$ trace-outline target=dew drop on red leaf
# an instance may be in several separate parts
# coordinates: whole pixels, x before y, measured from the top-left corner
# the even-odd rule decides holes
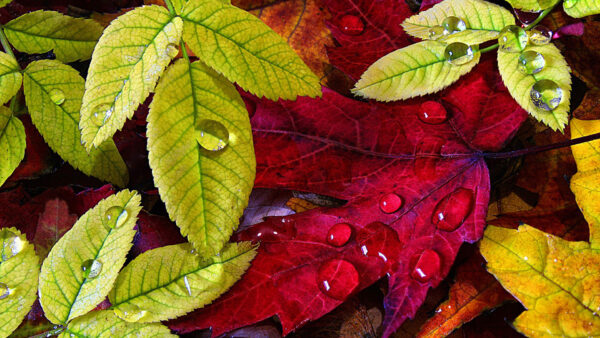
[[[440,155],[442,147],[446,141],[439,137],[427,137],[418,143],[416,151],[415,168],[415,172],[416,176],[423,180],[433,180],[436,176],[436,165]]]
[[[359,274],[353,264],[345,260],[339,259],[332,259],[323,263],[318,270],[317,279],[317,283],[322,292],[328,296],[337,300],[344,300],[357,288],[360,283]]]
[[[386,265],[388,271],[395,268],[392,264],[398,262],[397,258],[402,247],[397,232],[388,226],[380,222],[373,222],[358,231],[356,238],[360,249],[363,255],[371,257],[377,257],[383,260]]]
[[[352,228],[349,224],[345,223],[338,223],[330,228],[327,234],[327,242],[331,245],[338,247],[345,245],[349,240],[352,234]]]
[[[420,255],[415,255],[411,260],[411,266],[413,266],[411,274],[412,278],[420,282],[424,283],[428,281],[437,274],[439,273],[441,264],[440,257],[434,250],[428,250],[423,251]]]
[[[248,230],[239,234],[239,240],[249,240],[255,242],[259,241],[264,242],[275,242],[293,239],[296,235],[297,231],[293,220],[285,218],[281,218],[276,221],[275,219],[269,219],[262,223],[257,224]]]
[[[432,223],[436,225],[438,229],[445,231],[454,231],[461,225],[473,209],[473,203],[474,195],[472,190],[463,188],[459,188],[446,196],[436,205],[432,217]]]
[[[397,211],[402,207],[403,203],[403,198],[400,196],[394,193],[389,193],[387,194],[382,196],[379,201],[379,206],[381,210],[385,213],[393,213]]]
[[[344,15],[340,20],[339,26],[340,30],[346,34],[355,36],[363,33],[364,29],[364,25],[363,21],[359,17],[352,15]]]
[[[420,109],[418,113],[418,116],[421,121],[425,123],[434,125],[444,123],[447,119],[447,112],[443,105],[438,102],[434,101],[427,101],[421,104]]]

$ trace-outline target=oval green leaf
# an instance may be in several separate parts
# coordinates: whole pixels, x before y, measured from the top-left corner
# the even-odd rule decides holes
[[[148,324],[132,323],[124,321],[117,317],[113,311],[107,310],[103,311],[94,311],[83,316],[75,319],[69,323],[65,331],[64,330],[58,338],[83,337],[105,338],[116,337],[125,338],[129,337],[160,338],[165,337],[178,337],[175,335],[171,334],[169,329],[163,325],[158,323]]]
[[[563,1],[564,11],[570,16],[577,18],[579,18],[600,13],[600,0],[572,0],[568,1]]]
[[[541,11],[551,7],[555,5],[560,0],[506,0],[510,5],[515,8],[526,11]]]
[[[12,56],[2,52],[0,52],[0,105],[2,105],[9,101],[18,91],[21,87],[22,81],[22,75],[20,72],[20,67],[16,59]]]
[[[26,145],[26,136],[24,127],[21,121],[14,115],[10,109],[4,106],[0,106],[0,154],[3,154],[0,157],[0,187],[6,181],[18,166],[24,157]]]

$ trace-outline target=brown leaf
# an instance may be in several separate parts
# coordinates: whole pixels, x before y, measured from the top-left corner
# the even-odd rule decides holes
[[[600,119],[600,89],[595,88],[588,91],[579,107],[573,112],[574,117],[584,120],[591,120]]]

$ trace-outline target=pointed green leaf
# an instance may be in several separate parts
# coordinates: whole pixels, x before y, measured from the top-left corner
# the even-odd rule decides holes
[[[573,17],[578,18],[600,13],[600,0],[564,0],[563,3],[564,10],[568,15]]]
[[[193,252],[191,244],[187,243],[162,247],[148,251],[140,255],[124,268],[109,296],[110,301],[114,308],[115,313],[124,320],[142,322],[155,322],[174,318],[185,314],[212,302],[231,287],[243,274],[256,254],[256,247],[247,242],[228,244],[220,254],[204,260],[197,254]]]
[[[104,311],[94,311],[83,316],[75,319],[69,323],[65,331],[58,338],[80,337],[92,338],[102,338],[117,337],[121,338],[132,337],[156,338],[169,337],[178,337],[175,335],[171,334],[169,329],[163,325],[158,323],[149,324],[145,323],[132,323],[124,321],[117,317],[113,311],[108,310]]]
[[[5,6],[13,1],[14,0],[0,0],[0,8]]]
[[[102,26],[92,19],[75,18],[53,11],[38,10],[21,16],[9,22],[3,26],[6,35],[10,43],[18,50],[22,52],[32,54],[45,53],[53,50],[57,59],[66,62],[89,59],[102,32]]]
[[[0,234],[0,337],[6,337],[19,326],[24,317],[28,313],[36,298],[39,270],[39,260],[35,253],[34,246],[26,241],[26,237],[14,228],[2,228]]]
[[[22,75],[20,72],[20,67],[17,61],[14,57],[0,51],[0,105],[2,105],[9,101],[17,93],[21,86],[22,82]]]
[[[134,192],[125,190],[104,200],[83,215],[76,223],[55,245],[43,263],[40,278],[40,302],[48,319],[55,324],[65,324],[72,319],[85,314],[96,307],[107,295],[125,261],[126,255],[132,245],[131,241],[135,233],[134,228],[140,207],[140,196]]]
[[[424,40],[430,38],[430,30],[435,27],[441,26],[444,20],[448,17],[453,16],[462,19],[466,25],[466,30],[448,35],[438,36],[437,40],[448,43],[458,41],[473,45],[482,43],[497,38],[501,30],[506,26],[515,24],[514,16],[506,9],[497,5],[481,0],[446,0],[425,11],[419,13],[405,20],[402,25],[406,32],[411,35]]]
[[[446,59],[444,54],[447,44],[436,41],[423,41],[392,52],[378,60],[367,69],[352,91],[357,95],[382,101],[400,100],[436,92],[448,86],[457,80],[461,76],[467,73],[479,62],[480,52],[474,52],[473,60],[463,65],[452,65]]]
[[[181,59],[168,69],[157,87],[148,118],[147,133],[150,165],[152,169],[155,183],[170,215],[180,228],[183,235],[188,237],[201,254],[209,256],[220,250],[236,228],[248,200],[255,176],[255,160],[250,123],[244,102],[232,84],[199,61],[191,64]],[[204,149],[197,140],[202,137],[202,125],[206,123],[220,125],[228,132],[228,143],[222,150]],[[215,130],[206,130],[207,137]],[[225,143],[227,134],[223,136]]]
[[[295,53],[285,40],[255,16],[221,0],[189,0],[181,15],[184,20],[184,40],[195,54],[204,62],[232,81],[237,83],[246,90],[258,96],[274,100],[279,98],[294,99],[298,96],[316,97],[321,95],[319,80]]]
[[[13,115],[12,111],[8,108],[4,106],[0,106],[0,154],[2,154],[0,157],[0,186],[6,181],[17,167],[24,157],[26,145],[26,136],[23,124],[17,117]]]
[[[123,126],[127,118],[131,118],[134,112],[154,88],[158,79],[173,57],[177,55],[183,25],[180,17],[171,17],[165,8],[154,5],[137,8],[121,16],[112,22],[100,39],[93,55],[85,86],[86,90],[83,99],[80,125],[83,140],[88,150],[101,144]]]
[[[560,53],[559,49],[552,44],[537,46],[532,45],[527,47],[526,51],[530,50],[535,51],[543,55],[545,62],[543,70],[536,74],[530,75],[521,72],[518,67],[520,53],[511,53],[500,50],[498,52],[498,64],[500,73],[504,82],[510,93],[517,102],[535,118],[555,130],[563,131],[565,126],[568,122],[569,105],[570,101],[571,82],[570,69],[564,58]],[[549,111],[536,107],[531,98],[531,91],[534,84],[538,81],[543,79],[551,80],[559,85],[562,91],[562,100],[556,109]]]
[[[522,10],[527,11],[541,11],[545,9],[549,8],[555,5],[559,0],[507,0],[507,2],[511,4],[512,7]]]
[[[24,87],[25,97],[32,121],[35,125],[51,148],[74,167],[89,175],[108,181],[122,187],[126,185],[128,180],[128,173],[126,165],[112,140],[107,140],[88,154],[81,142],[81,136],[79,130],[79,112],[84,91],[84,80],[75,69],[54,60],[33,61],[25,70]]]

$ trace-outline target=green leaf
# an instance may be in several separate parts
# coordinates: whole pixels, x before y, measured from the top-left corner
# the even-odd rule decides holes
[[[225,292],[240,278],[249,266],[256,253],[256,247],[247,242],[228,244],[220,254],[207,259],[202,259],[198,254],[194,253],[191,245],[187,243],[162,247],[148,251],[140,255],[124,268],[109,296],[110,301],[114,308],[115,313],[124,320],[140,322],[155,322],[177,317],[208,304]]]
[[[108,310],[106,311],[94,311],[83,316],[75,319],[69,323],[65,331],[58,338],[80,337],[88,337],[101,338],[118,337],[122,338],[131,337],[143,337],[147,338],[162,337],[178,337],[175,335],[171,334],[169,329],[163,325],[158,323],[149,324],[131,323],[122,320],[115,315],[113,311]]]
[[[20,72],[20,67],[16,59],[12,56],[2,52],[0,52],[0,105],[2,105],[9,101],[17,93],[21,86],[22,82],[22,75]]]
[[[0,186],[6,181],[17,167],[24,157],[26,145],[26,136],[23,124],[17,117],[13,115],[12,111],[8,108],[4,106],[0,106],[0,153],[3,156],[0,156]]]
[[[560,0],[507,0],[507,2],[511,4],[512,7],[522,10],[527,11],[541,11],[551,7],[555,5]]]
[[[517,102],[535,118],[555,130],[563,131],[565,126],[568,122],[568,114],[570,110],[570,99],[571,83],[570,68],[560,53],[559,49],[552,44],[537,46],[528,46],[525,51],[531,50],[542,54],[545,60],[545,65],[542,71],[533,75],[529,75],[520,71],[518,67],[520,53],[512,53],[498,50],[498,64],[500,73],[504,82],[510,93]],[[551,80],[558,84],[562,90],[562,100],[556,109],[549,111],[536,107],[531,98],[531,90],[533,85],[538,81],[543,79]]]
[[[181,59],[168,69],[157,87],[148,117],[147,133],[150,165],[152,169],[155,183],[171,217],[202,255],[209,256],[220,251],[236,228],[247,202],[254,182],[256,166],[249,118],[243,101],[233,85],[199,61],[191,64]],[[222,136],[223,141],[228,143],[222,150],[210,151],[219,143],[203,148],[197,140],[202,138],[204,124],[207,139],[215,130],[209,130],[220,125],[230,134]]]
[[[424,11],[405,20],[402,25],[406,32],[411,35],[424,40],[430,38],[430,30],[434,27],[441,26],[443,22],[447,17],[452,16],[462,19],[466,25],[466,30],[452,34],[439,37],[438,41],[446,42],[448,43],[457,41],[473,45],[482,43],[497,38],[501,30],[506,26],[515,24],[515,18],[509,11],[497,5],[485,1],[477,0],[446,0],[434,6],[428,10]]]
[[[8,4],[12,2],[14,0],[0,0],[0,8],[3,7],[4,7]]]
[[[40,278],[40,302],[48,319],[55,324],[65,324],[72,319],[85,314],[96,307],[107,295],[125,261],[126,255],[132,245],[131,242],[135,233],[134,228],[140,207],[140,196],[136,193],[125,190],[104,200],[83,215],[76,223],[57,243],[43,262]]]
[[[155,5],[136,8],[113,21],[103,34],[94,52],[86,81],[81,114],[80,128],[82,132],[82,138],[88,150],[101,144],[123,126],[127,118],[131,118],[135,110],[148,96],[166,67],[177,54],[183,26],[181,18],[171,16],[165,8]]]
[[[128,170],[113,141],[108,139],[98,147],[91,150],[89,155],[82,144],[79,129],[79,112],[84,91],[84,80],[75,69],[54,60],[33,61],[25,70],[24,87],[25,97],[32,121],[35,125],[51,148],[74,167],[89,175],[111,182],[122,187],[126,185],[128,180]]]
[[[39,270],[39,259],[35,253],[34,246],[26,241],[26,237],[14,228],[4,228],[0,230],[0,242],[1,246],[0,263],[0,299],[0,333],[0,337],[6,337],[19,326],[24,317],[28,313],[36,298]]]
[[[381,58],[370,66],[361,77],[352,91],[357,95],[382,101],[400,100],[436,92],[448,86],[457,80],[461,76],[467,73],[479,62],[480,52],[475,52],[472,61],[462,65],[452,65],[446,59],[444,54],[447,44],[436,41],[422,41],[392,52]]]
[[[264,96],[270,100],[285,99],[294,99],[298,96],[316,97],[321,95],[319,80],[295,53],[285,40],[259,19],[253,15],[221,0],[189,0],[181,15],[184,20],[184,29],[183,38],[193,52],[204,62],[232,81],[237,83],[246,90],[260,97]]]
[[[45,53],[53,50],[58,60],[65,62],[70,62],[89,59],[102,32],[102,26],[93,20],[66,16],[58,12],[39,10],[21,16],[9,22],[3,26],[6,35],[10,43],[18,50],[22,52],[32,54]]]
[[[600,13],[600,0],[567,0],[563,2],[564,10],[568,15],[573,17],[578,18]]]

